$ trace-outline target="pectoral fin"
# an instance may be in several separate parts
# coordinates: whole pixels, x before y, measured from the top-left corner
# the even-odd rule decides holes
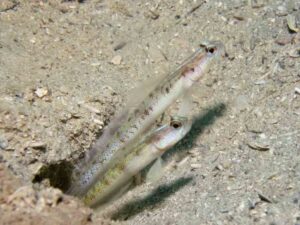
[[[163,159],[160,157],[156,159],[149,170],[146,175],[146,182],[154,182],[160,179],[163,175]]]
[[[183,95],[181,99],[181,104],[180,102],[178,112],[177,114],[178,116],[190,118],[192,113],[193,103],[192,93],[193,92],[189,91],[187,93]]]

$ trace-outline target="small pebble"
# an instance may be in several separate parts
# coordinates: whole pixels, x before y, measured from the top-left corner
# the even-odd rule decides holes
[[[282,6],[278,6],[276,12],[275,12],[277,16],[284,16],[288,15],[288,11],[286,7],[281,5]]]
[[[102,128],[104,124],[103,121],[97,119],[93,119],[93,122],[99,125],[100,127],[98,128]]]
[[[48,89],[44,88],[37,88],[34,93],[35,93],[37,97],[42,98],[47,95],[48,95],[49,92]]]
[[[188,152],[191,156],[192,157],[196,157],[200,155],[200,153],[198,149],[193,149],[195,150],[189,150]]]
[[[116,65],[120,65],[122,60],[122,57],[119,55],[117,55],[113,57],[111,61],[112,64]]]
[[[0,137],[0,149],[6,149],[8,146],[8,142],[4,137]]]
[[[293,36],[289,35],[282,35],[278,37],[275,41],[276,44],[281,45],[286,45],[291,43],[293,39]]]
[[[192,165],[191,163],[191,168],[194,169],[196,169],[201,168],[201,164],[193,163]]]
[[[258,80],[254,82],[256,85],[265,85],[267,83],[266,80]]]

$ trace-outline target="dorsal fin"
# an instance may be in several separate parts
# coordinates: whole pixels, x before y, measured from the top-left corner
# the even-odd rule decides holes
[[[105,151],[106,147],[109,142],[113,137],[116,131],[126,122],[132,111],[138,107],[141,102],[145,100],[148,95],[154,90],[156,85],[159,83],[160,79],[157,77],[151,78],[144,81],[131,90],[129,92],[126,98],[126,103],[123,110],[116,116],[115,116],[104,130],[103,134],[100,137],[95,143],[91,149],[87,154],[86,160],[89,161],[96,155],[100,154]]]
[[[93,145],[90,150],[86,152],[83,159],[79,161],[76,165],[73,173],[73,177],[74,183],[68,192],[77,195],[81,190],[73,186],[76,186],[76,182],[82,174],[84,170],[85,172],[91,166],[98,157],[97,156],[101,155],[106,150],[109,143],[114,137],[115,133],[119,130],[122,125],[127,122],[128,119],[131,115],[134,109],[136,109],[143,100],[149,95],[151,91],[153,91],[160,79],[154,78],[148,79],[137,86],[136,88],[132,89],[128,95],[124,109],[122,109],[120,113],[117,114],[104,129],[103,133],[97,141]],[[118,156],[115,157],[118,158]]]
[[[158,76],[154,76],[156,77],[152,77],[140,82],[137,86],[130,90],[127,96],[126,107],[127,108],[134,108],[138,107],[140,103],[146,99],[152,91],[153,91],[163,78]]]

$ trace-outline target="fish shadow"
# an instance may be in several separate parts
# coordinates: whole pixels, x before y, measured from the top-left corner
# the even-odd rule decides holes
[[[112,215],[111,219],[118,220],[126,220],[131,217],[147,209],[151,209],[160,204],[167,198],[174,193],[180,189],[184,186],[190,183],[193,179],[193,177],[188,177],[186,178],[180,178],[172,182],[172,183],[159,186],[147,196],[142,199],[131,201],[127,203],[119,210]],[[225,112],[226,108],[225,104],[221,103],[206,110],[206,112],[197,116],[194,121],[193,125],[190,132],[178,143],[165,154],[163,158],[169,158],[180,152],[185,152],[193,147],[197,138],[203,131],[207,127],[213,124],[217,118],[222,116]]]
[[[142,212],[143,211],[147,209],[151,209],[157,206],[162,203],[165,199],[189,183],[193,180],[193,177],[184,177],[186,178],[181,178],[177,179],[171,183],[169,184],[160,185],[148,195],[145,197],[141,199],[134,200],[127,203],[120,209],[111,216],[111,219],[116,220],[126,220],[131,217]]]

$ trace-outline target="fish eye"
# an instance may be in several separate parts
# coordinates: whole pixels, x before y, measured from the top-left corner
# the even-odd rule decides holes
[[[177,129],[181,127],[182,125],[183,124],[179,121],[171,121],[170,125],[174,128]]]
[[[216,47],[206,47],[206,52],[213,54],[215,53],[216,49]]]

